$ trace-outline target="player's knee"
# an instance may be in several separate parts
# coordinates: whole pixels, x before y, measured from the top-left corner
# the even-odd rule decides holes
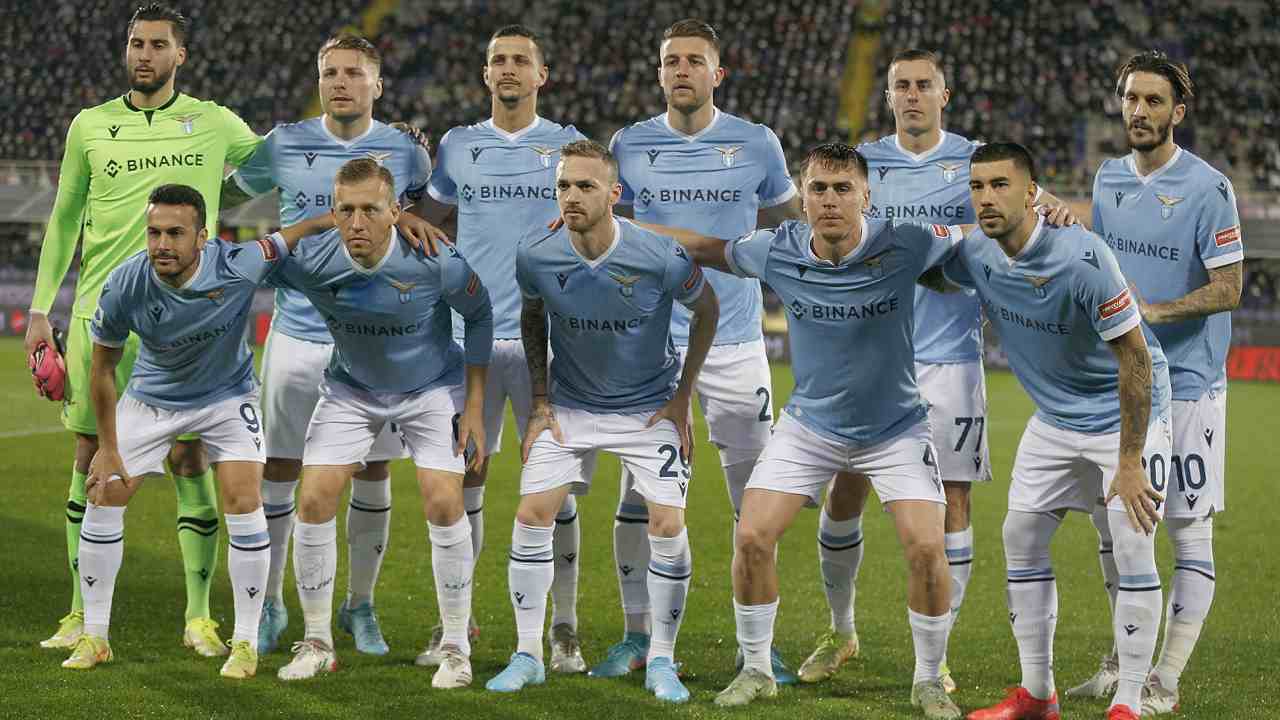
[[[209,468],[204,447],[202,442],[196,441],[176,441],[170,451],[168,458],[171,471],[181,477],[195,477],[203,474]]]
[[[533,527],[546,527],[554,524],[556,508],[547,509],[533,503],[522,501],[516,512],[516,521],[521,524]]]
[[[133,493],[119,480],[114,480],[99,485],[95,488],[96,492],[90,491],[90,499],[94,504],[105,507],[125,507]],[[140,481],[140,477],[134,481]]]
[[[337,498],[328,496],[317,489],[304,483],[299,491],[296,506],[297,516],[300,521],[308,523],[321,523],[333,518],[336,514],[336,508]]]
[[[749,522],[739,522],[735,536],[735,552],[746,564],[754,566],[773,558],[778,537],[774,532]]]
[[[648,531],[650,535],[665,538],[677,537],[684,529],[683,514],[678,512],[651,512],[648,525]]]
[[[929,578],[937,574],[946,567],[944,541],[939,537],[910,537],[904,543],[904,552],[909,571],[912,576]]]

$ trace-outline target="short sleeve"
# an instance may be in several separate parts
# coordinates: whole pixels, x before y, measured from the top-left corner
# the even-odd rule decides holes
[[[913,256],[918,258],[920,262],[919,273],[944,263],[952,254],[952,250],[963,238],[963,234],[959,226],[952,226],[901,221],[895,221],[893,225],[894,235],[901,241],[905,242],[913,251]]]
[[[762,149],[765,176],[757,190],[760,208],[767,208],[776,206],[788,201],[798,193],[789,173],[784,153],[779,140],[774,132],[768,128],[764,128],[764,136]]]
[[[964,253],[964,244],[959,242],[941,265],[941,271],[946,279],[953,284],[965,288],[976,288],[976,284],[969,270]]]
[[[778,230],[774,229],[758,229],[727,244],[725,251],[726,262],[735,275],[742,277],[765,279],[767,259]]]
[[[412,203],[418,202],[426,191],[433,175],[433,168],[431,159],[428,149],[410,138],[406,137],[407,145],[411,160],[409,178],[403,194]]]
[[[664,281],[665,289],[671,293],[675,300],[686,306],[692,306],[701,295],[706,284],[706,279],[700,267],[692,261],[685,249],[673,240],[671,254],[668,259]]]
[[[1091,215],[1091,230],[1100,236],[1105,237],[1105,232],[1101,209],[1102,208],[1101,197],[1101,185],[1102,169],[1101,166],[1095,178],[1092,190]]]
[[[428,195],[438,202],[451,205],[457,205],[456,185],[448,173],[448,158],[455,131],[450,129],[441,139],[437,147],[434,168],[430,168],[430,175],[427,190]]]
[[[525,242],[520,242],[517,247],[516,258],[516,279],[523,297],[532,300],[540,299],[541,295],[529,267],[528,251]]]
[[[1077,285],[1076,290],[1083,308],[1089,315],[1093,328],[1104,341],[1112,341],[1141,324],[1141,317],[1137,305],[1112,250],[1097,238],[1091,255],[1098,261],[1096,269],[1092,263],[1078,262],[1072,264]]]
[[[227,164],[238,167],[250,159],[256,152],[263,141],[241,118],[228,108],[218,106],[223,119],[223,136],[227,147],[225,159]]]
[[[251,196],[258,196],[269,192],[277,186],[273,171],[273,160],[274,148],[277,130],[273,129],[250,158],[236,169],[232,175],[233,180],[240,189]]]
[[[94,316],[90,324],[90,332],[95,343],[106,347],[117,348],[123,347],[127,340],[130,331],[127,315],[124,309],[120,293],[114,289],[123,281],[123,267],[111,273],[103,287]]]
[[[619,182],[622,187],[622,194],[617,204],[629,206],[634,204],[634,192],[624,175],[620,171],[619,176]],[[620,146],[625,128],[617,131],[613,136],[610,142],[609,147],[610,151],[619,163],[621,171],[621,162],[619,156],[620,150]]]
[[[288,250],[283,238],[276,232],[255,241],[236,244],[228,243],[218,240],[222,245],[221,251],[230,272],[254,284],[259,284],[281,264],[283,259],[288,255]]]
[[[1196,229],[1197,247],[1201,261],[1206,269],[1213,269],[1242,261],[1244,254],[1240,220],[1233,188],[1229,180],[1221,176],[1213,188],[1202,194],[1201,210]]]

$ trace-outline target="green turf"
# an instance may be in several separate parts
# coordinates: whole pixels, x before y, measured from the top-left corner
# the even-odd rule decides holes
[[[259,677],[241,684],[217,678],[220,660],[198,658],[180,646],[184,587],[173,527],[174,493],[165,481],[150,481],[127,514],[126,556],[116,592],[112,632],[116,662],[84,674],[60,669],[65,652],[40,650],[35,643],[51,633],[69,600],[62,520],[72,443],[57,427],[56,406],[35,397],[17,340],[3,340],[0,351],[0,479],[0,718],[212,718],[297,717],[569,718],[671,715],[678,717],[917,717],[907,703],[913,651],[906,619],[904,566],[886,515],[870,511],[865,522],[867,551],[858,589],[858,624],[864,653],[827,684],[788,690],[741,713],[722,712],[710,700],[731,680],[735,642],[729,578],[730,514],[715,451],[701,442],[688,504],[695,577],[677,653],[690,673],[693,702],[684,708],[664,709],[642,689],[642,676],[610,681],[558,677],[514,697],[485,693],[482,683],[502,668],[514,644],[514,625],[506,588],[506,552],[516,497],[517,466],[511,433],[494,465],[486,501],[486,545],[476,578],[475,612],[484,634],[474,647],[475,685],[466,691],[432,691],[429,672],[411,665],[436,618],[424,524],[410,465],[396,464],[392,540],[379,583],[378,606],[392,654],[381,659],[358,655],[346,635],[337,636],[342,671],[316,681],[286,686],[273,677],[285,654],[264,657]],[[1280,403],[1278,386],[1238,383],[1230,391],[1230,513],[1216,519],[1218,591],[1204,637],[1183,680],[1183,718],[1280,718],[1280,710],[1262,683],[1280,655],[1275,594],[1280,569],[1264,532],[1271,493],[1265,450],[1276,437],[1272,408]],[[962,615],[951,644],[950,663],[961,689],[955,698],[966,711],[993,702],[1019,677],[1016,650],[1006,617],[1000,530],[1012,453],[1032,406],[1009,374],[993,372],[989,378],[992,458],[997,480],[974,493],[977,562]],[[1108,612],[1096,562],[1096,537],[1086,517],[1073,515],[1057,535],[1054,550],[1060,597],[1056,666],[1059,685],[1068,686],[1090,675],[1110,642]],[[622,634],[610,544],[618,465],[609,458],[598,470],[599,485],[579,506],[583,525],[580,625],[589,664]],[[783,593],[775,641],[787,659],[799,662],[828,621],[815,558],[816,513],[807,512],[785,538],[780,557]],[[212,605],[226,635],[233,622],[223,554]],[[1067,717],[1103,717],[1105,702],[1065,702]],[[284,639],[298,639],[302,623],[290,577],[285,584],[293,621]],[[790,394],[790,372],[776,367],[776,399]],[[1166,539],[1160,538],[1160,564],[1166,580],[1171,563]],[[340,593],[347,573],[340,565]]]

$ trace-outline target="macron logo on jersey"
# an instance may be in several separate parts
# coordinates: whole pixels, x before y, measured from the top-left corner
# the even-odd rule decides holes
[[[1105,320],[1112,318],[1130,307],[1132,303],[1130,291],[1126,288],[1118,294],[1100,304],[1098,308],[1100,319]]]
[[[1239,243],[1241,240],[1240,225],[1236,225],[1229,228],[1219,231],[1214,235],[1215,245],[1218,247],[1223,247],[1235,243]]]

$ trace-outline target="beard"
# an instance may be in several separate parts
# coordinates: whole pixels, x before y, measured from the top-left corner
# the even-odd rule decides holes
[[[1134,140],[1131,133],[1132,129],[1127,129],[1126,134],[1127,143],[1130,149],[1145,153],[1153,150],[1160,146],[1170,139],[1173,124],[1169,122],[1163,125],[1156,124],[1152,125],[1150,131],[1155,135],[1155,139],[1144,142],[1138,142]]]
[[[152,94],[164,87],[174,75],[175,67],[171,66],[164,72],[152,66],[152,79],[148,81],[139,80],[137,76],[134,72],[130,72],[129,76],[130,86],[131,90],[137,91],[146,95]]]

